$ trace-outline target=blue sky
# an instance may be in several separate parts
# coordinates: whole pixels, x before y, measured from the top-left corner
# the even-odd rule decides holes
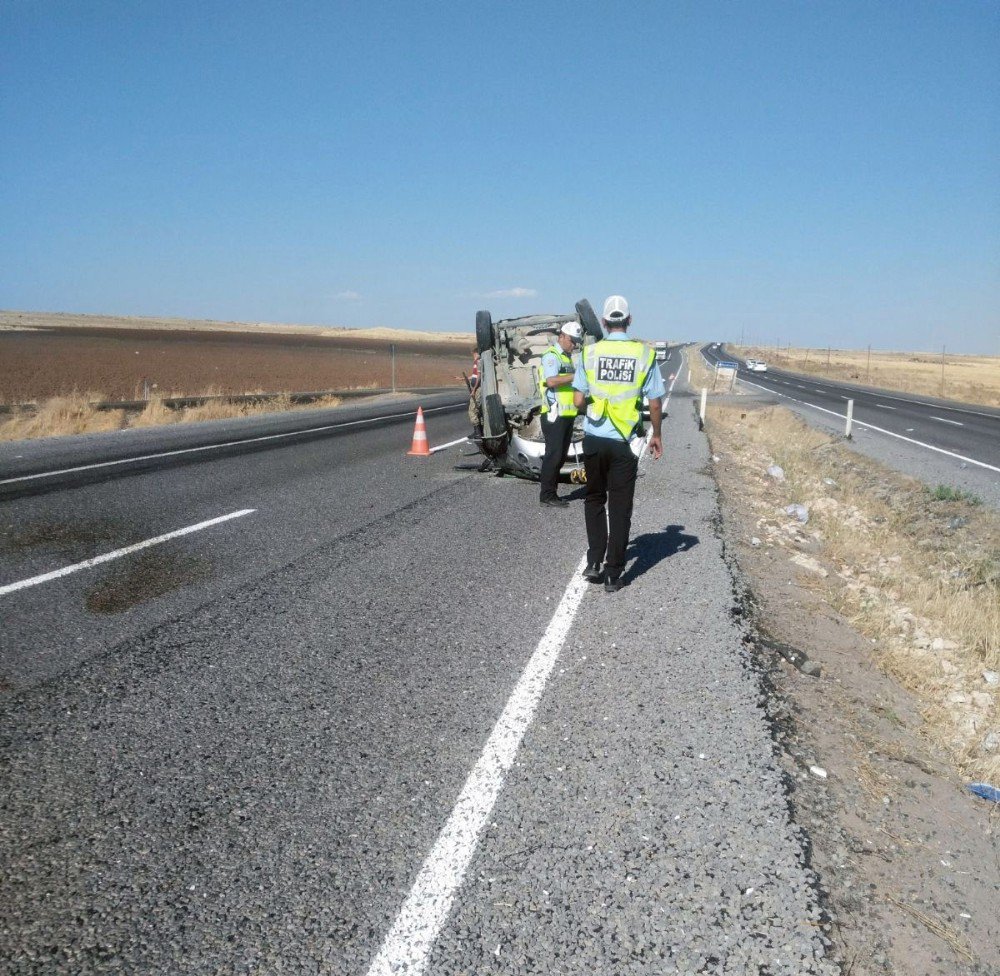
[[[632,302],[637,332],[650,337],[754,338],[766,342],[1000,353],[1000,4],[993,2],[715,2],[311,3],[5,0],[0,7],[0,308],[469,330],[480,306],[499,316],[571,309],[575,299],[623,292]]]

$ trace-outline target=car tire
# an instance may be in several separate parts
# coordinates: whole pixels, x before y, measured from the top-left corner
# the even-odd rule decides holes
[[[507,423],[503,405],[499,394],[495,393],[483,397],[484,435],[481,447],[484,454],[495,459],[499,459],[507,453],[509,442]]]
[[[494,438],[507,436],[507,422],[499,393],[494,393],[486,396],[483,401],[484,426],[487,437]]]
[[[485,310],[481,310],[476,312],[476,333],[477,349],[481,354],[491,348],[493,343],[493,332],[491,315],[489,311]]]
[[[604,334],[599,320],[588,299],[582,299],[576,303],[575,309],[582,325],[585,333],[598,340],[603,338]]]

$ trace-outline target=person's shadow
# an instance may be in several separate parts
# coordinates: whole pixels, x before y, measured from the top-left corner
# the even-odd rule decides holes
[[[631,582],[651,569],[664,560],[676,554],[690,549],[699,543],[699,537],[684,533],[683,526],[673,524],[667,526],[662,532],[646,533],[631,540],[626,556],[635,560],[626,571],[627,580]]]

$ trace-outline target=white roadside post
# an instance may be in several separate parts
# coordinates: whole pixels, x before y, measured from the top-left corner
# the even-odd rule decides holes
[[[706,412],[707,392],[707,388],[703,387],[701,392],[700,411],[700,418],[702,426],[704,425]]]
[[[847,399],[847,406],[845,434],[846,439],[852,439],[852,425],[853,419],[854,399]]]

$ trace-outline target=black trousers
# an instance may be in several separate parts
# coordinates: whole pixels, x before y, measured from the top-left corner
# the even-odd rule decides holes
[[[638,461],[627,442],[585,435],[583,442],[584,462],[587,478],[587,492],[585,502],[585,515],[588,540],[588,563],[595,564],[605,562],[609,577],[614,578],[623,573],[631,525]]]
[[[545,452],[542,463],[540,479],[540,499],[544,501],[557,496],[557,489],[559,473],[567,454],[571,441],[575,417],[558,417],[550,423],[548,414],[543,414],[540,419],[545,441]]]

